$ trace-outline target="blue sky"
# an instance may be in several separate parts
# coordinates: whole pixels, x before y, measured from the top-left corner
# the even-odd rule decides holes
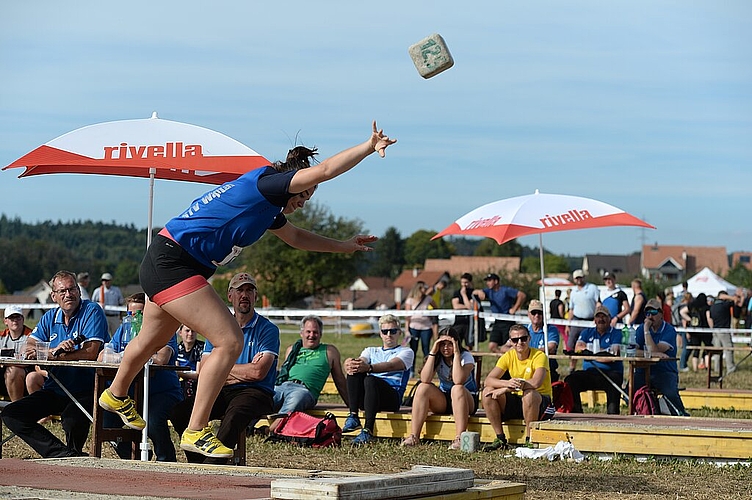
[[[646,243],[725,246],[728,251],[752,250],[752,230],[749,222],[752,173],[752,3],[745,1],[671,1],[407,2],[333,2],[133,1],[117,4],[106,2],[4,2],[0,8],[0,167],[73,128],[106,121],[149,117],[154,110],[163,118],[211,128],[235,138],[272,160],[281,159],[295,142],[318,147],[324,158],[367,138],[372,118],[399,142],[388,149],[385,161],[373,155],[345,176],[322,185],[315,197],[337,216],[360,219],[371,233],[379,235],[392,225],[405,237],[420,229],[439,231],[480,204],[536,191],[592,197],[614,205],[650,222],[658,229],[619,228],[546,234],[543,245],[558,254],[629,253]],[[97,176],[52,175],[17,180],[20,170],[0,171],[0,212],[26,221],[91,219],[147,226],[148,180]],[[421,79],[406,51],[410,45],[435,32],[444,36],[456,66],[428,80]],[[162,225],[210,186],[169,181],[156,181],[154,225]],[[538,237],[525,237],[521,243],[536,246]]]

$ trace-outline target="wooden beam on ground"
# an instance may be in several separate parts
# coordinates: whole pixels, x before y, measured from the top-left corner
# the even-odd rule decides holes
[[[474,485],[474,470],[424,466],[419,465],[408,471],[395,474],[354,477],[298,479],[279,479],[271,482],[271,498],[276,499],[313,499],[328,498],[346,500],[350,499],[365,500],[373,500],[429,497],[438,494],[457,492],[466,490]]]
[[[598,415],[568,414],[559,418],[557,413],[557,419],[534,423],[531,428],[531,441],[542,447],[556,444],[560,441],[570,441],[578,451],[585,453],[630,454],[715,459],[727,459],[748,460],[752,454],[752,421],[746,420],[654,416]]]
[[[713,409],[718,409],[744,411],[752,411],[752,391],[746,390],[716,389],[688,389],[679,392],[685,407],[689,409],[697,409],[705,407]]]

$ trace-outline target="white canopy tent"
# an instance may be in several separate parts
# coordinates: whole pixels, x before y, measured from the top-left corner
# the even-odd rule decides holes
[[[732,295],[735,293],[737,286],[723,279],[707,267],[705,267],[694,276],[687,280],[688,286],[688,292],[695,296],[702,292],[707,295],[716,296],[721,291],[725,291]],[[674,295],[679,299],[683,287],[679,284],[673,287]]]

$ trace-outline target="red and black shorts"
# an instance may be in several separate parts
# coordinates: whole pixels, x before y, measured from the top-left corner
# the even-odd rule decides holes
[[[176,242],[169,237],[169,233],[163,229],[154,239],[148,249],[141,264],[139,275],[140,283],[144,291],[151,301],[160,306],[171,301],[184,296],[205,286],[209,286],[207,279],[213,275],[215,270],[202,265]]]

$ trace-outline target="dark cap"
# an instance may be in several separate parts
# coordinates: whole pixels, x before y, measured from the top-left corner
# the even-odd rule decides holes
[[[610,272],[606,272],[603,276],[603,280],[610,279],[616,280],[616,278],[614,274]]]
[[[500,277],[496,274],[494,273],[490,273],[485,276],[484,281],[491,280],[495,280],[500,281]]]

